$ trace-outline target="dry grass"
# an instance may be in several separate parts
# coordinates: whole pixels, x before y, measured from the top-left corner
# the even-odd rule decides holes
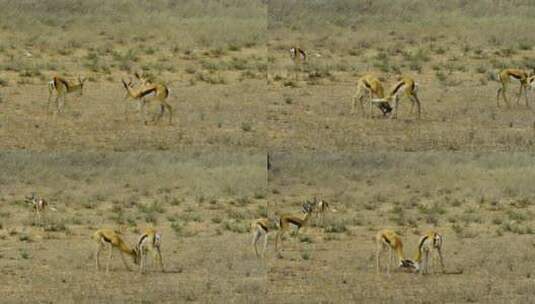
[[[283,259],[277,259],[270,243],[268,280],[275,291],[272,295],[273,302],[309,301],[314,303],[360,301],[379,303],[483,302],[488,303],[527,302],[532,286],[532,270],[533,260],[530,256],[535,212],[534,198],[529,181],[535,173],[535,163],[530,154],[492,154],[420,153],[337,153],[275,153],[272,157],[272,169],[269,175],[270,201],[275,202],[274,209],[297,211],[303,201],[316,195],[330,202],[337,212],[328,214],[323,227],[315,217],[311,226],[305,229],[298,238],[287,237]],[[375,233],[386,226],[400,232],[405,243],[405,254],[409,257],[415,256],[417,239],[429,227],[444,233],[446,274],[434,274],[423,277],[411,273],[396,272],[390,277],[375,274]]]
[[[495,108],[496,72],[505,67],[535,69],[535,35],[528,28],[535,16],[533,1],[462,1],[390,0],[333,1],[283,0],[154,0],[91,0],[27,1],[0,0],[6,9],[0,20],[0,215],[0,267],[3,280],[0,291],[6,303],[65,302],[196,303],[291,303],[300,302],[323,303],[360,302],[373,303],[529,303],[533,288],[532,236],[535,231],[532,183],[535,165],[530,153],[503,153],[494,151],[531,151],[535,145],[533,107]],[[407,256],[413,256],[420,233],[433,226],[444,234],[447,273],[422,277],[397,271],[390,277],[375,274],[373,237],[378,229],[390,226],[403,236]],[[116,255],[109,274],[95,272],[93,231],[101,226],[124,230],[125,240],[133,245],[141,228],[155,225],[163,234],[163,255],[167,273],[150,272],[144,275],[126,271]],[[419,82],[424,117],[420,122],[409,116],[407,101],[402,101],[398,120],[366,119],[348,113],[357,78],[366,73],[377,74],[390,86],[400,74],[409,74]],[[273,211],[297,212],[303,200],[316,196],[327,199],[338,212],[328,214],[324,225],[315,218],[299,235],[286,234],[282,259],[275,256],[271,241],[265,261],[257,261],[250,246],[250,221]],[[121,79],[128,79],[138,70],[154,81],[167,84],[171,91],[169,102],[175,110],[174,123],[144,126],[133,103],[125,109]],[[79,74],[88,78],[82,99],[68,97],[64,113],[53,115],[46,112],[47,81],[58,74],[74,80]],[[35,190],[56,208],[40,224],[22,199]],[[296,68],[289,58],[288,47],[295,45],[308,50],[309,62]],[[272,152],[272,170],[265,172],[265,151]],[[152,117],[159,110],[153,106],[147,110]],[[514,98],[516,83],[508,93]]]
[[[241,153],[184,153],[180,154],[159,152],[97,153],[4,153],[0,154],[1,162],[4,166],[0,178],[2,185],[0,224],[0,236],[3,245],[0,254],[0,263],[5,281],[1,290],[5,302],[144,302],[213,302],[221,296],[239,302],[259,301],[265,287],[266,269],[256,261],[254,254],[248,245],[250,241],[248,232],[250,219],[260,216],[265,202],[266,176],[264,155]],[[167,273],[152,272],[143,276],[126,271],[116,253],[111,265],[111,274],[97,273],[94,269],[94,242],[90,237],[96,228],[106,227],[118,229],[126,224],[125,239],[132,245],[143,227],[154,226],[163,233],[163,256]],[[48,211],[42,225],[36,222],[30,208],[22,200],[32,191],[36,191],[50,202],[57,212]],[[246,228],[238,231],[228,229],[226,225],[230,220],[234,226]]]
[[[234,1],[230,3],[207,1],[117,1],[106,3],[99,1],[58,1],[50,4],[37,1],[1,1],[10,9],[0,22],[0,112],[0,149],[17,149],[47,150],[51,149],[128,151],[133,150],[168,150],[225,148],[244,150],[257,150],[265,145],[265,122],[259,118],[263,116],[265,102],[260,96],[266,95],[265,72],[267,68],[265,43],[266,31],[265,5],[257,1]],[[120,79],[132,77],[134,71],[141,71],[154,81],[166,83],[172,92],[168,100],[175,112],[175,122],[169,127],[162,121],[159,126],[144,127],[133,103],[128,108],[128,122],[124,116],[123,89]],[[64,113],[55,117],[47,113],[47,82],[56,74],[72,79],[79,75],[87,77],[84,96],[79,101],[73,96],[68,96]],[[147,109],[152,117],[156,111],[154,107]]]
[[[0,135],[2,149],[19,148],[38,150],[60,149],[77,150],[109,150],[113,151],[207,149],[219,148],[257,150],[265,145],[265,123],[257,118],[262,114],[261,100],[256,95],[264,89],[258,80],[239,84],[219,87],[200,84],[195,86],[170,85],[171,93],[169,101],[175,111],[172,125],[167,125],[167,115],[156,125],[144,126],[135,102],[130,101],[127,107],[127,116],[124,115],[125,105],[123,98],[124,92],[118,83],[88,83],[85,94],[78,102],[73,96],[69,96],[63,113],[56,115],[46,113],[47,93],[46,86],[26,85],[23,92],[20,88],[4,88],[6,100],[1,104],[5,112],[0,113],[1,124]],[[155,107],[148,107],[149,113],[156,113]],[[150,114],[145,118],[152,118]],[[245,124],[250,127],[244,129]]]
[[[513,103],[512,109],[497,108],[495,98],[498,85],[494,77],[499,69],[510,67],[533,70],[535,36],[529,31],[518,30],[535,14],[535,7],[528,1],[507,2],[499,0],[500,5],[492,5],[487,1],[459,1],[437,2],[407,0],[397,2],[393,7],[390,1],[341,1],[273,1],[270,7],[270,19],[268,49],[270,95],[268,108],[269,141],[272,146],[324,150],[402,150],[407,151],[438,150],[525,151],[533,149],[533,110]],[[401,73],[414,77],[420,85],[419,93],[423,109],[423,120],[417,121],[408,113],[409,101],[402,100],[399,121],[379,119],[372,120],[349,114],[351,101],[358,77],[370,72],[381,77],[389,89]],[[299,68],[297,81],[294,76],[294,66],[289,58],[288,47],[297,44],[309,52],[309,62]],[[514,83],[509,90],[509,97],[513,99],[519,83]],[[531,103],[535,100],[532,92]]]
[[[189,0],[125,1],[5,1],[0,1],[8,9],[0,22],[0,161],[1,204],[0,221],[0,268],[5,282],[0,289],[5,303],[57,302],[62,303],[128,302],[133,303],[219,302],[222,298],[232,302],[262,302],[266,289],[267,269],[257,261],[249,245],[249,221],[265,213],[266,185],[265,154],[259,152],[265,147],[264,106],[266,61],[266,6],[259,1],[193,1]],[[90,237],[98,227],[123,228],[126,241],[133,245],[142,227],[155,226],[163,235],[163,255],[166,273],[151,272],[143,276],[125,270],[116,253],[109,275],[94,270],[94,242]],[[154,81],[167,84],[171,92],[169,100],[175,111],[173,124],[143,125],[133,103],[127,107],[127,118],[124,114],[122,78],[127,79],[139,70]],[[68,96],[64,112],[57,115],[47,113],[47,82],[57,74],[74,80],[79,74],[88,78],[82,98]],[[23,200],[33,190],[46,199],[58,210],[47,212],[42,222],[38,221]],[[158,109],[150,107],[147,114],[154,115]]]

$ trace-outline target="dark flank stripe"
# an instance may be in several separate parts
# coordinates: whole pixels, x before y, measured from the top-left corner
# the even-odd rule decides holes
[[[111,240],[107,238],[105,237],[107,236],[101,235],[102,238],[105,242],[110,243],[111,243]]]
[[[399,82],[397,86],[394,89],[392,93],[392,95],[397,94],[398,90],[406,83],[402,81],[400,82]]]
[[[521,75],[514,73],[510,73],[510,77],[511,76],[516,79],[520,79],[523,78],[522,75]]]
[[[164,87],[165,91],[165,97],[167,98],[169,95],[169,90],[166,86]]]
[[[268,228],[263,224],[264,223],[258,222],[258,225],[266,232],[268,232]]]
[[[365,80],[363,80],[364,85],[369,89],[371,90],[371,85]]]
[[[391,244],[388,238],[384,235],[382,235],[384,241],[390,245],[391,245]]]
[[[145,96],[155,92],[156,90],[156,88],[153,88],[149,89],[145,91],[141,92],[140,97],[145,97]]]
[[[303,50],[299,48],[298,51],[304,60],[305,58],[306,60],[306,54]]]
[[[138,242],[138,247],[140,247],[143,242],[148,236],[147,234],[143,234]]]
[[[54,78],[54,83],[56,86],[57,88],[57,81],[61,82],[67,89],[67,91],[70,87],[68,83],[64,79],[57,77]]]
[[[290,218],[286,219],[288,220],[288,222],[293,224],[297,226],[300,226],[301,224],[300,222],[294,219]]]
[[[427,240],[428,236],[427,235],[423,237],[420,242],[419,247],[420,252],[422,248],[422,247],[426,240]]]

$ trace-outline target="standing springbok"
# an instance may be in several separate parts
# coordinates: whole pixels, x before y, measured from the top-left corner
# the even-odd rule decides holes
[[[508,85],[512,79],[518,80],[520,84],[520,87],[516,102],[519,106],[522,94],[524,91],[526,106],[529,107],[527,91],[528,89],[528,85],[533,88],[533,79],[526,71],[518,69],[506,69],[498,72],[498,79],[500,83],[500,86],[497,90],[497,97],[496,99],[497,103],[497,107],[499,107],[499,101],[501,96],[505,102],[507,107],[510,107],[509,101],[507,99],[506,93]],[[528,84],[528,79],[530,79],[532,83]]]
[[[255,219],[251,225],[251,228],[253,232],[253,239],[252,243],[255,253],[257,257],[263,257],[267,247],[268,237],[271,231],[268,218],[258,218],[260,219]],[[263,237],[264,237],[262,250],[261,254],[259,254],[257,246],[258,241]]]
[[[131,270],[129,266],[124,257],[125,253],[131,256],[135,264],[139,264],[139,255],[138,250],[131,248],[126,244],[122,238],[120,233],[111,229],[102,228],[96,231],[93,235],[93,239],[97,242],[96,261],[96,267],[97,271],[100,270],[100,253],[107,245],[109,249],[109,253],[108,260],[106,266],[106,272],[109,272],[109,265],[112,258],[113,250],[114,247],[120,251],[122,261],[125,266],[129,271]]]
[[[160,246],[161,246],[161,234],[153,228],[146,228],[143,232],[139,238],[136,246],[136,250],[138,253],[139,269],[140,273],[144,272],[147,262],[147,255],[150,253],[158,263],[161,271],[164,272],[164,268],[163,263]]]
[[[131,85],[131,82],[127,83],[122,79],[123,85],[126,91],[126,94],[124,99],[126,103],[129,99],[133,100],[137,100],[141,102],[141,110],[144,122],[144,124],[148,124],[144,116],[144,108],[145,104],[152,102],[156,102],[160,104],[160,114],[157,121],[159,121],[164,114],[165,109],[169,112],[169,124],[172,124],[173,111],[172,107],[168,104],[166,100],[169,95],[169,90],[167,86],[160,84],[153,84],[151,83],[145,84],[135,87]],[[128,106],[125,102],[125,114],[126,116],[127,106]]]
[[[401,239],[397,233],[392,230],[388,229],[384,229],[379,231],[376,235],[376,267],[377,273],[381,273],[381,266],[380,262],[382,254],[386,251],[388,251],[388,260],[386,264],[386,270],[387,274],[390,274],[390,267],[395,261],[397,256],[397,266],[400,268],[414,268],[414,263],[410,260],[405,259],[403,251],[403,243]]]
[[[320,220],[320,223],[323,227],[326,213],[329,211],[334,212],[332,213],[337,212],[336,209],[330,207],[329,203],[325,200],[323,199],[319,199],[315,196],[312,202],[313,203],[315,212],[314,213],[318,216]]]
[[[285,233],[290,229],[290,224],[291,224],[297,227],[297,232],[306,225],[312,214],[314,210],[314,205],[307,201],[303,205],[302,215],[290,214],[284,214],[278,215],[279,219],[279,230],[277,233],[275,241],[275,250],[280,254],[278,243],[282,248],[282,238]]]
[[[45,211],[47,208],[49,204],[48,203],[45,199],[38,197],[36,193],[32,191],[31,196],[26,196],[25,199],[26,203],[30,204],[34,210],[35,214],[35,215],[38,219],[39,224],[42,224],[42,214],[44,215]],[[56,209],[52,207],[50,207],[51,211],[56,211]]]
[[[418,245],[417,253],[414,261],[410,260],[407,260],[416,271],[422,273],[420,274],[425,274],[429,273],[429,267],[435,267],[437,255],[439,260],[442,272],[445,273],[445,267],[443,259],[442,251],[443,243],[443,237],[440,233],[431,230],[425,233],[420,239]]]
[[[48,89],[49,93],[47,107],[47,112],[49,112],[50,102],[55,91],[56,95],[55,102],[57,112],[61,112],[64,107],[66,95],[77,92],[79,99],[83,94],[83,89],[86,79],[78,75],[78,83],[76,84],[70,83],[62,77],[56,76],[52,80],[48,82]],[[60,98],[62,102],[60,104]]]
[[[301,71],[301,66],[307,62],[307,55],[305,51],[301,48],[297,47],[292,47],[289,49],[290,53],[290,57],[294,65],[294,76],[297,81],[298,75],[298,70]]]

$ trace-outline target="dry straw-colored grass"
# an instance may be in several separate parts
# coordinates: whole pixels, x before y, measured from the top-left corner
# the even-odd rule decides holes
[[[36,150],[110,150],[115,151],[146,150],[217,149],[222,148],[256,150],[265,146],[265,103],[266,39],[265,5],[258,1],[120,1],[1,1],[8,9],[0,22],[0,136],[2,149],[22,148]],[[141,72],[152,81],[166,84],[170,89],[169,103],[175,111],[174,123],[169,127],[163,122],[158,126],[144,127],[133,103],[128,107],[129,119],[125,118],[121,79],[133,78],[133,72]],[[47,84],[56,74],[73,81],[79,74],[88,78],[82,98],[67,97],[64,114],[54,116],[47,112]],[[157,107],[148,107],[149,118],[156,116]]]
[[[533,288],[533,196],[534,163],[529,153],[492,153],[488,151],[531,151],[535,143],[533,109],[513,104],[511,109],[495,108],[496,71],[505,67],[535,69],[535,35],[529,28],[535,14],[533,1],[328,0],[238,0],[72,1],[0,0],[4,9],[0,24],[0,242],[1,294],[5,303],[84,302],[174,303],[178,302],[293,303],[297,302],[326,303],[360,302],[371,303],[529,303]],[[403,236],[407,256],[414,256],[418,237],[426,228],[434,227],[444,233],[447,273],[425,276],[396,272],[390,277],[375,275],[373,235],[381,228],[391,227]],[[116,255],[109,274],[94,271],[94,243],[89,237],[97,227],[122,228],[126,241],[132,245],[142,227],[155,226],[162,232],[165,273],[151,271],[143,276],[125,270]],[[408,104],[402,101],[399,120],[365,119],[348,114],[357,78],[365,73],[377,74],[390,88],[399,74],[411,74],[419,83],[424,116],[420,122],[408,115]],[[265,261],[257,260],[250,245],[250,220],[276,211],[299,212],[303,201],[316,195],[328,200],[337,212],[328,214],[324,225],[315,218],[299,235],[286,234],[282,259],[276,257],[270,241]],[[155,82],[165,83],[171,90],[169,101],[175,110],[175,123],[144,126],[132,103],[124,118],[123,89],[119,80],[131,77],[134,71],[141,71]],[[46,83],[56,73],[74,80],[79,74],[89,78],[83,99],[68,98],[64,114],[46,114]],[[31,190],[46,198],[57,211],[46,213],[43,222],[37,221],[23,199]],[[288,47],[296,45],[309,51],[309,62],[296,68],[289,58]],[[270,150],[272,170],[265,172],[265,151]],[[451,153],[444,150],[469,151],[476,153]]]
[[[173,153],[157,152],[91,153],[69,152],[42,153],[30,152],[2,152],[0,158],[3,167],[0,178],[2,184],[0,222],[0,237],[2,244],[0,255],[1,272],[5,282],[0,289],[5,303],[57,302],[65,303],[74,301],[86,303],[101,302],[213,302],[222,297],[239,302],[259,301],[266,287],[266,269],[257,263],[255,255],[248,245],[250,241],[248,231],[251,219],[264,214],[266,183],[265,158],[262,154],[234,153]],[[127,243],[133,246],[142,228],[154,225],[162,234],[162,251],[166,273],[159,273],[154,266],[145,276],[126,271],[116,252],[112,261],[110,274],[96,273],[94,262],[95,242],[90,238],[97,228],[106,227],[122,230]],[[48,210],[44,215],[42,223],[36,220],[31,209],[23,200],[32,191],[45,198],[57,211]]]
[[[406,1],[387,1],[273,1],[269,8],[268,71],[270,93],[268,109],[269,141],[272,146],[325,150],[403,150],[410,151],[433,150],[504,150],[533,150],[533,111],[514,102],[518,83],[512,84],[508,93],[513,103],[512,109],[496,108],[496,72],[506,67],[533,70],[535,37],[526,27],[535,12],[535,6],[529,1]],[[399,119],[394,121],[380,119],[372,120],[349,114],[351,99],[355,91],[357,78],[368,73],[379,75],[389,90],[400,74],[411,75],[420,85],[419,93],[423,109],[423,119],[417,122],[408,112],[410,102],[402,100]],[[299,45],[309,52],[309,62],[298,68],[296,80],[293,65],[289,58],[288,49],[292,45]],[[530,94],[532,108],[535,95]]]
[[[297,212],[304,200],[317,196],[328,201],[337,212],[328,214],[323,225],[314,217],[310,227],[304,229],[298,237],[287,237],[282,259],[277,259],[273,249],[267,254],[270,267],[268,278],[275,290],[272,295],[272,301],[304,301],[316,303],[346,302],[351,301],[377,303],[483,302],[488,303],[527,302],[533,287],[532,272],[533,259],[530,255],[534,230],[534,196],[529,181],[535,173],[535,164],[530,154],[514,154],[500,153],[482,154],[433,152],[391,153],[273,153],[269,180],[270,201],[275,202],[272,209]],[[415,257],[419,236],[429,228],[436,229],[444,235],[446,274],[439,273],[423,276],[398,271],[389,276],[375,274],[375,233],[381,228],[392,228],[400,233],[405,243],[405,256]]]

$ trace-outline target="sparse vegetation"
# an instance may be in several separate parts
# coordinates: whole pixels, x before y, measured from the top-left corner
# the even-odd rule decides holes
[[[533,134],[531,123],[522,123],[515,127],[516,135],[509,134],[504,128],[496,127],[503,121],[529,121],[529,114],[521,109],[497,112],[498,120],[488,120],[489,107],[495,108],[496,72],[504,68],[519,68],[531,71],[535,65],[532,60],[535,55],[532,34],[519,34],[517,28],[529,22],[525,12],[535,13],[535,6],[524,0],[519,4],[500,3],[499,8],[482,0],[440,3],[417,0],[402,0],[393,7],[391,2],[384,0],[370,2],[337,0],[313,2],[298,0],[288,4],[283,0],[270,1],[268,75],[274,95],[293,100],[286,109],[273,102],[274,117],[292,116],[287,127],[273,130],[276,135],[270,144],[283,150],[301,148],[323,151],[331,147],[344,151],[394,150],[398,151],[445,150],[463,150],[468,146],[470,150],[531,151],[535,142],[527,139]],[[392,122],[357,118],[360,114],[350,114],[350,101],[356,89],[355,83],[360,76],[368,73],[376,74],[384,82],[385,90],[390,90],[399,75],[409,75],[418,82],[423,111],[422,118],[426,123],[440,122],[433,127],[402,126]],[[309,52],[309,60],[304,67],[308,73],[297,73],[298,77],[294,76],[294,66],[289,58],[287,46],[297,44]],[[400,117],[409,117],[409,102],[401,100]],[[508,95],[513,99],[518,83],[514,82]],[[326,74],[311,72],[317,69],[312,67],[327,67]],[[472,129],[478,130],[472,139]],[[388,20],[389,26],[379,20]],[[377,110],[375,115],[382,116]]]
[[[184,148],[213,146],[259,148],[263,143],[262,130],[255,130],[256,137],[241,130],[241,122],[257,120],[265,113],[265,101],[257,97],[257,93],[265,88],[267,24],[264,4],[259,1],[240,0],[229,3],[209,0],[202,3],[188,0],[156,0],[150,3],[140,0],[103,3],[94,0],[84,1],[79,0],[44,3],[33,0],[22,2],[3,0],[3,5],[10,8],[0,21],[0,33],[2,40],[0,47],[0,87],[14,87],[15,94],[0,92],[9,101],[2,109],[1,122],[7,115],[16,127],[14,132],[3,133],[0,148],[9,150],[16,146],[34,150],[56,149],[125,151],[140,149],[176,150]],[[119,119],[123,110],[117,94],[122,90],[119,80],[133,78],[133,72],[141,72],[150,80],[168,85],[171,93],[169,100],[174,109],[177,123],[155,132],[141,128],[140,121],[132,118],[134,103],[127,107],[127,119]],[[72,81],[80,75],[89,79],[82,98],[67,97],[64,118],[44,128],[47,123],[46,84],[55,74]],[[189,120],[189,113],[205,113],[204,122],[197,119],[190,120],[186,129],[182,124]],[[56,135],[67,129],[70,131],[59,139]],[[156,112],[155,107],[145,107],[146,112]],[[35,131],[40,131],[36,141],[31,138]],[[30,115],[11,115],[19,111]],[[77,122],[69,126],[64,125],[73,121]],[[213,87],[217,84],[224,88]]]
[[[534,210],[532,183],[535,165],[530,153],[501,154],[494,151],[519,152],[534,150],[533,112],[514,104],[509,109],[495,108],[496,71],[508,67],[534,69],[535,39],[527,28],[535,12],[533,1],[442,1],[408,0],[391,1],[307,0],[203,0],[28,1],[0,0],[6,9],[0,20],[0,217],[1,263],[6,302],[58,303],[68,301],[165,303],[188,302],[316,302],[320,303],[375,302],[525,303],[531,300],[532,243]],[[407,257],[414,257],[418,238],[425,229],[437,229],[445,235],[447,273],[423,277],[397,272],[384,280],[373,272],[374,234],[386,226],[395,229],[403,238]],[[154,225],[162,232],[162,247],[167,273],[147,272],[147,280],[120,267],[117,255],[107,276],[93,271],[94,243],[90,233],[103,226],[120,231],[129,245],[134,245],[141,230]],[[418,81],[424,119],[415,122],[408,114],[410,102],[401,99],[399,119],[365,119],[349,113],[356,79],[366,73],[377,74],[388,92],[399,76],[406,74]],[[300,212],[303,201],[317,195],[327,199],[333,209],[322,222],[315,214],[304,228],[286,237],[282,256],[276,256],[271,235],[266,258],[260,262],[250,249],[252,219],[265,216],[276,222],[277,212]],[[140,70],[149,81],[167,84],[176,117],[174,125],[142,125],[134,113],[135,103],[127,104],[123,113],[121,78],[127,81]],[[49,118],[46,112],[46,84],[56,74],[71,80],[83,75],[89,80],[81,99],[67,98],[64,112]],[[37,222],[21,195],[37,190],[58,209],[47,214],[42,223]],[[289,59],[288,46],[296,45],[307,50],[307,61],[297,66]],[[266,172],[265,151],[271,151],[272,169]],[[28,282],[38,282],[40,292],[27,292]],[[155,117],[158,107],[148,104],[144,109]]]
[[[273,167],[269,181],[271,208],[275,210],[299,210],[299,202],[317,195],[331,203],[339,211],[328,214],[324,225],[317,224],[300,232],[298,242],[289,237],[284,245],[292,248],[284,253],[282,262],[269,261],[283,267],[273,270],[273,277],[282,277],[287,272],[314,278],[304,284],[287,281],[279,284],[277,280],[272,281],[276,287],[304,290],[299,299],[343,302],[350,297],[340,292],[340,286],[330,287],[324,284],[326,279],[353,282],[349,290],[376,278],[373,255],[375,251],[373,237],[380,228],[392,228],[402,236],[406,257],[414,257],[419,237],[429,229],[435,229],[444,234],[446,270],[448,274],[467,271],[453,278],[438,273],[433,278],[448,286],[433,289],[439,294],[427,295],[432,300],[462,301],[462,294],[477,288],[484,288],[484,284],[474,283],[485,278],[489,271],[504,277],[493,282],[496,288],[507,290],[507,275],[516,276],[523,272],[517,265],[529,268],[533,261],[523,259],[533,245],[525,238],[534,233],[532,222],[535,210],[531,204],[532,188],[529,182],[535,174],[535,162],[529,153],[515,153],[417,152],[294,152],[271,153]],[[395,292],[385,287],[393,281],[419,291],[422,287],[413,285],[415,277],[395,271],[391,276],[372,284],[386,288],[373,299],[388,299]],[[473,300],[496,303],[506,298],[496,295],[496,300],[479,295]],[[505,297],[522,298],[529,293],[519,292]],[[448,287],[457,286],[462,292],[452,294]],[[470,280],[469,288],[459,287],[458,283]],[[398,296],[399,302],[405,302],[404,297]],[[486,265],[491,258],[492,266]],[[328,274],[323,267],[328,267]],[[316,291],[321,286],[321,292]]]
[[[32,293],[32,301],[62,302],[66,293],[72,295],[80,294],[96,282],[110,282],[117,279],[128,280],[134,277],[134,273],[123,270],[118,253],[115,254],[109,269],[114,278],[104,276],[94,271],[93,256],[94,241],[90,236],[96,229],[108,227],[120,231],[128,245],[134,245],[141,230],[148,226],[155,226],[162,234],[162,252],[167,274],[151,273],[151,282],[173,290],[177,279],[191,281],[182,285],[199,291],[197,299],[211,299],[211,288],[227,288],[225,281],[243,282],[243,275],[257,259],[252,255],[239,259],[247,264],[237,264],[228,268],[238,248],[249,242],[249,221],[256,210],[264,209],[266,185],[265,155],[246,152],[183,152],[179,154],[172,152],[61,152],[49,153],[25,151],[0,152],[2,191],[0,195],[1,211],[0,237],[3,247],[0,263],[5,270],[16,266],[17,272],[6,271],[3,275],[13,288],[28,278],[37,279],[44,285],[62,282],[48,293]],[[120,280],[112,294],[102,291],[92,296],[92,300],[107,302],[111,297],[134,301],[140,294],[136,291],[144,282],[132,282],[125,285]],[[32,226],[34,219],[33,211],[23,200],[24,195],[34,191],[47,199],[57,211],[49,210],[43,217],[43,222]],[[221,280],[210,288],[193,282],[199,275],[182,270],[189,263],[201,261],[202,266],[195,266],[210,272]],[[226,204],[220,204],[213,198],[236,203],[234,215],[228,214]],[[265,280],[265,272],[248,274],[250,280]],[[157,299],[162,302],[162,295],[149,292],[142,295],[148,300]],[[79,279],[72,281],[61,274],[66,272],[76,274]],[[195,193],[202,193],[206,198],[204,203],[199,204]],[[117,295],[117,290],[132,291],[132,296]],[[13,290],[6,300],[26,292]],[[210,250],[198,250],[204,245],[209,246]],[[82,266],[89,258],[91,267]],[[234,297],[229,289],[227,299]],[[252,208],[249,213],[241,208]],[[233,193],[227,192],[230,184]],[[168,301],[176,301],[176,295]]]

